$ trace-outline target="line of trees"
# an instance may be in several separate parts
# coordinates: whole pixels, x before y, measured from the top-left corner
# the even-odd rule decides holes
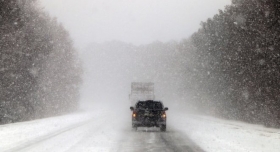
[[[280,126],[280,31],[280,0],[232,0],[232,4],[225,7],[224,11],[220,10],[213,18],[201,23],[201,28],[195,33],[191,37],[192,44],[195,48],[195,52],[192,67],[187,70],[189,72],[188,77],[191,79],[186,84],[192,86],[196,93],[194,96],[200,108],[207,111],[209,113],[227,118],[240,120],[255,123],[262,123],[268,126]],[[182,41],[181,45],[186,43]]]
[[[79,89],[81,81],[81,66],[77,57],[77,53],[74,48],[68,33],[55,19],[51,18],[39,8],[35,0],[1,0],[0,3],[0,88],[0,124],[12,122],[22,121],[62,114],[74,110],[78,107]]]

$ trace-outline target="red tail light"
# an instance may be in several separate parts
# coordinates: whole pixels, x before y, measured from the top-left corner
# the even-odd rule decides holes
[[[161,116],[162,118],[166,118],[166,114],[165,111],[164,111]]]
[[[132,117],[135,118],[136,116],[136,112],[133,112]]]

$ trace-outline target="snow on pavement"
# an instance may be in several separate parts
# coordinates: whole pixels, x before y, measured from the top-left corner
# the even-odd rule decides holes
[[[131,126],[129,119],[131,115],[123,114],[124,112],[130,114],[129,108],[127,111],[119,111],[118,116],[116,113],[112,113],[112,110],[98,108],[89,112],[82,112],[56,117],[48,118],[25,122],[13,123],[15,124],[0,125],[0,152],[15,152],[13,151],[21,152],[52,152],[97,151],[108,152],[117,147],[118,142],[122,133],[123,127]]]
[[[256,125],[235,121],[224,120],[211,117],[203,116],[178,113],[175,114],[170,111],[169,118],[170,116],[169,123],[171,125],[179,131],[186,133],[189,137],[203,149],[207,152],[280,152],[280,129],[266,128],[260,125]]]
[[[0,125],[0,140],[1,142],[0,147],[0,151],[3,151],[8,150],[17,146],[23,145],[26,143],[33,142],[37,140],[41,137],[49,136],[51,134],[76,127],[83,124],[84,123],[91,119],[100,117],[102,116],[102,112],[89,113],[84,113],[80,112],[80,113],[71,114],[62,116],[48,118],[35,120],[31,121],[15,123],[11,124],[4,125]]]
[[[130,145],[135,148],[135,142],[139,137],[133,137],[133,135],[143,135],[146,140],[145,132],[135,133],[130,131],[131,127],[130,116],[131,112],[123,110],[114,111],[101,109],[93,112],[83,112],[67,115],[25,122],[3,125],[0,126],[0,151],[18,151],[25,152],[50,151],[55,152],[94,151],[100,151],[107,152],[116,151],[120,145]],[[180,113],[170,110],[167,113],[168,117],[167,135],[172,136],[168,131],[170,129],[178,134],[186,135],[189,138],[206,152],[278,152],[280,149],[280,129],[272,129],[257,125],[248,124],[240,122],[219,119],[210,117]],[[147,142],[162,141],[152,136],[150,136]],[[132,139],[126,143],[122,143],[127,136]],[[153,135],[153,131],[147,133]]]

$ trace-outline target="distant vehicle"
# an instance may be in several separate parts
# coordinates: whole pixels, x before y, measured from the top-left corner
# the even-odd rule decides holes
[[[138,101],[135,105],[135,107],[130,107],[130,109],[132,112],[132,128],[137,131],[137,127],[160,127],[161,132],[162,131],[166,131],[166,118],[167,120],[166,112],[168,109],[166,106],[164,109],[164,105],[159,101],[148,100],[146,101]]]
[[[155,97],[154,92],[154,83],[150,82],[132,82],[131,85],[131,92],[129,96],[129,101],[130,99],[131,106],[134,106],[137,101],[143,101],[150,100],[154,100]]]

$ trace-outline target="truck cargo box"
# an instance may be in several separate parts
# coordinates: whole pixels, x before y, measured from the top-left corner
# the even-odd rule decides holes
[[[150,82],[132,82],[131,85],[131,92],[129,96],[129,101],[130,99],[131,106],[134,106],[137,101],[142,100],[140,101],[149,100],[154,100],[155,96],[154,95],[154,83]]]

